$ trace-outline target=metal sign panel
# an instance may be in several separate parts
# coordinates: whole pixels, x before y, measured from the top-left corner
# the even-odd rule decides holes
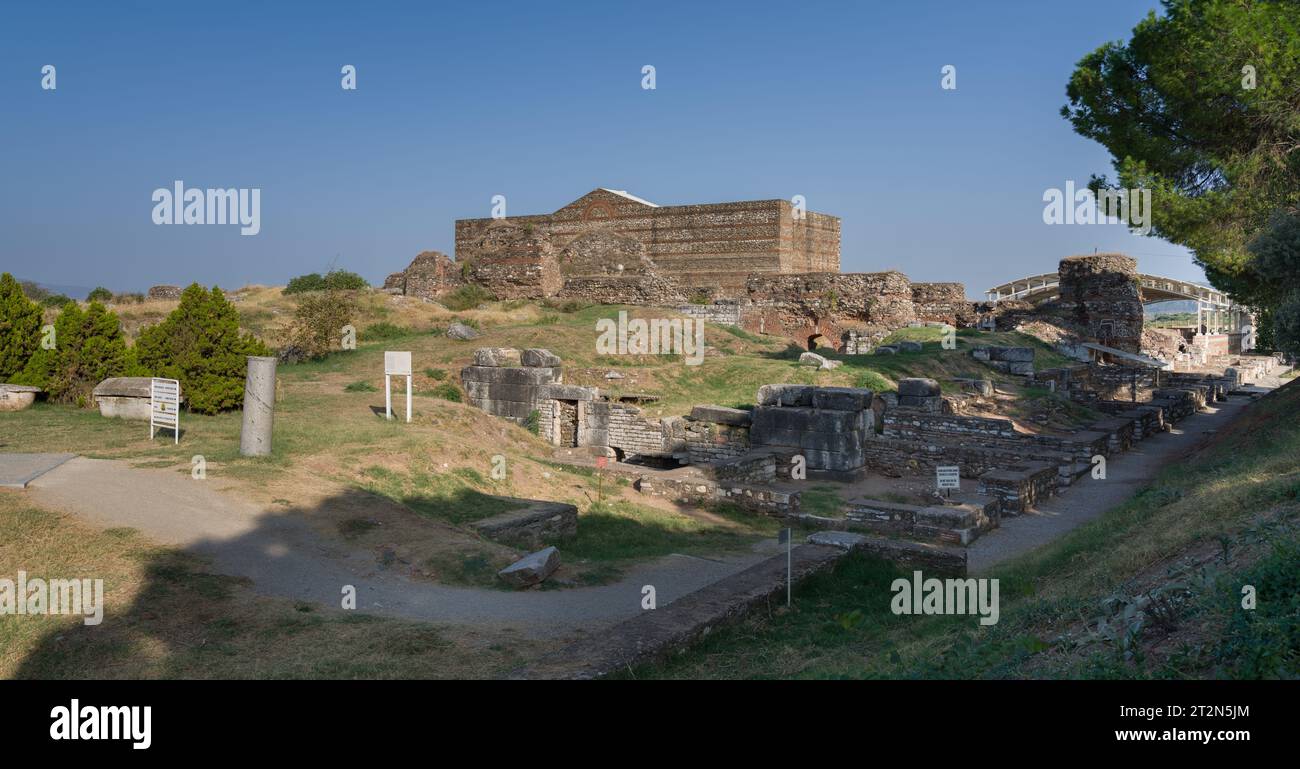
[[[391,376],[412,376],[412,355],[410,351],[401,352],[385,351],[385,374]]]
[[[179,441],[179,412],[181,387],[178,380],[170,379],[152,378],[151,383],[150,436],[152,440],[156,428],[172,429],[177,445]]]
[[[960,468],[957,466],[936,466],[936,480],[938,489],[960,489]]]

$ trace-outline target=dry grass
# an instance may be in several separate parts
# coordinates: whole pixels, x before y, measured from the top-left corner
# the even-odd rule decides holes
[[[542,650],[545,646],[516,639],[304,605],[255,595],[243,580],[211,574],[197,558],[153,544],[131,529],[96,530],[62,513],[33,507],[21,491],[0,491],[0,577],[15,579],[20,568],[31,576],[103,578],[105,587],[104,622],[94,627],[68,616],[0,616],[0,678],[478,678],[499,675]]]

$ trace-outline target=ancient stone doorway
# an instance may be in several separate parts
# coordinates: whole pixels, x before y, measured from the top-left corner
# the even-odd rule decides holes
[[[558,424],[559,428],[559,446],[564,447],[578,447],[578,405],[576,400],[559,400]]]

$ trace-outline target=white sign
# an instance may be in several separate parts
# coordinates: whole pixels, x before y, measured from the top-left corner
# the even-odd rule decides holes
[[[175,443],[179,443],[179,425],[180,385],[179,380],[154,378],[151,380],[150,439],[154,437],[155,428],[166,428],[174,431]]]
[[[399,352],[385,351],[385,378],[386,418],[392,420],[391,387],[392,376],[404,376],[406,380],[406,422],[411,422],[412,406],[412,369],[411,352],[407,351]]]
[[[385,374],[389,376],[412,376],[412,355],[410,351],[400,352],[385,351]]]
[[[960,468],[957,466],[936,466],[937,489],[960,489]]]

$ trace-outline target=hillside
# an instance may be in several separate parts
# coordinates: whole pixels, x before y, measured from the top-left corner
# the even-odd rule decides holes
[[[1049,545],[983,575],[1001,580],[1001,620],[987,629],[968,616],[897,617],[889,609],[890,583],[903,572],[887,563],[858,555],[846,559],[833,574],[814,578],[795,594],[795,610],[757,617],[713,635],[682,658],[635,671],[635,677],[1065,678],[1294,678],[1300,674],[1300,528],[1300,388],[1293,383],[1265,397],[1222,434],[1211,436],[1184,461],[1170,466],[1129,501]],[[1244,587],[1253,587],[1259,604],[1252,610],[1242,609]]]

